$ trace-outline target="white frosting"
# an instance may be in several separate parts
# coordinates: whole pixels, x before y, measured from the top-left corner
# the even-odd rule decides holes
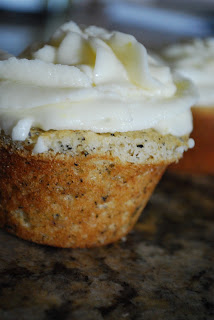
[[[200,96],[199,100],[198,105],[203,106],[214,106],[214,38],[209,38],[205,39],[195,39],[186,43],[175,44],[168,47],[163,50],[162,53],[163,58],[165,59],[170,66],[178,71],[184,76],[191,79],[198,87]]]
[[[118,32],[111,32],[97,27],[79,28],[74,22],[68,22],[58,29],[49,42],[38,49],[26,52],[26,58],[17,58],[13,57],[0,62],[0,127],[15,140],[25,140],[32,126],[47,130],[51,129],[60,130],[91,130],[95,132],[120,132],[140,130],[153,128],[164,134],[170,133],[177,136],[181,136],[190,133],[192,129],[192,121],[190,108],[196,100],[196,94],[194,86],[190,82],[175,74],[172,75],[169,68],[164,66],[148,55],[145,47],[132,36]]]

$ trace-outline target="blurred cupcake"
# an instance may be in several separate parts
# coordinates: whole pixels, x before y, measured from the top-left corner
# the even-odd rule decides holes
[[[185,150],[192,146],[192,140],[188,138],[193,126],[190,108],[195,102],[196,96],[195,89],[191,82],[179,76],[172,75],[168,67],[162,66],[148,55],[146,49],[132,36],[118,32],[112,32],[96,27],[80,28],[72,21],[62,26],[47,43],[27,50],[18,59],[14,57],[0,63],[0,126],[1,130],[0,143],[0,225],[8,231],[24,239],[43,244],[62,247],[88,247],[106,244],[121,238],[132,228],[164,171],[167,165],[179,159]]]
[[[165,48],[161,53],[161,55],[168,64],[174,69],[179,72],[184,76],[192,80],[196,85],[198,89],[200,97],[196,105],[192,108],[194,128],[191,136],[195,141],[195,147],[187,153],[179,163],[169,167],[170,169],[183,171],[184,172],[204,174],[214,174],[214,103],[214,38],[209,38],[207,39],[197,39],[184,43],[175,44]]]

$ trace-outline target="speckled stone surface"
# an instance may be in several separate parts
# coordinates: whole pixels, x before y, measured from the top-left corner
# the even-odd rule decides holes
[[[0,230],[0,320],[48,320],[52,319],[97,320],[107,319],[111,320],[126,319],[146,320],[161,319],[185,320],[189,319],[214,320],[214,177],[191,177],[170,175],[166,174],[162,180],[151,199],[134,230],[127,238],[113,245],[101,248],[74,250],[45,247],[25,242]]]

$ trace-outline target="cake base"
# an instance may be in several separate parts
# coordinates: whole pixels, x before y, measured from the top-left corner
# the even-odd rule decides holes
[[[0,213],[0,226],[18,237],[38,243],[58,247],[78,248],[98,246],[113,242],[124,236],[131,230],[147,202],[153,190],[160,179],[166,167],[166,162],[155,165],[134,164],[126,162],[122,162],[117,158],[106,155],[81,155],[73,157],[68,155],[58,154],[47,157],[42,154],[35,155],[17,150],[17,152],[11,151],[9,147],[0,147],[0,192],[1,196]]]

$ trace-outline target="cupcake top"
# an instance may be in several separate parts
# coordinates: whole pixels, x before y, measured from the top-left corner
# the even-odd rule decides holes
[[[203,106],[209,106],[214,107],[214,42],[214,38],[209,38],[205,39],[194,39],[190,41],[184,43],[174,44],[163,49],[161,55],[166,62],[174,69],[180,72],[184,76],[189,78],[197,85],[199,92],[200,97],[199,98],[198,105]]]
[[[0,62],[0,128],[7,134],[11,135],[14,140],[24,141],[28,135],[31,127],[36,127],[46,131],[51,129],[56,130],[90,130],[98,133],[135,131],[152,128],[163,134],[172,134],[176,136],[180,136],[191,133],[192,127],[192,121],[190,107],[195,103],[197,94],[191,82],[174,73],[147,54],[145,47],[130,35],[114,31],[110,32],[104,29],[92,26],[87,28],[78,26],[73,22],[68,22],[59,28],[47,43],[34,46],[27,50],[18,58],[12,57]]]

